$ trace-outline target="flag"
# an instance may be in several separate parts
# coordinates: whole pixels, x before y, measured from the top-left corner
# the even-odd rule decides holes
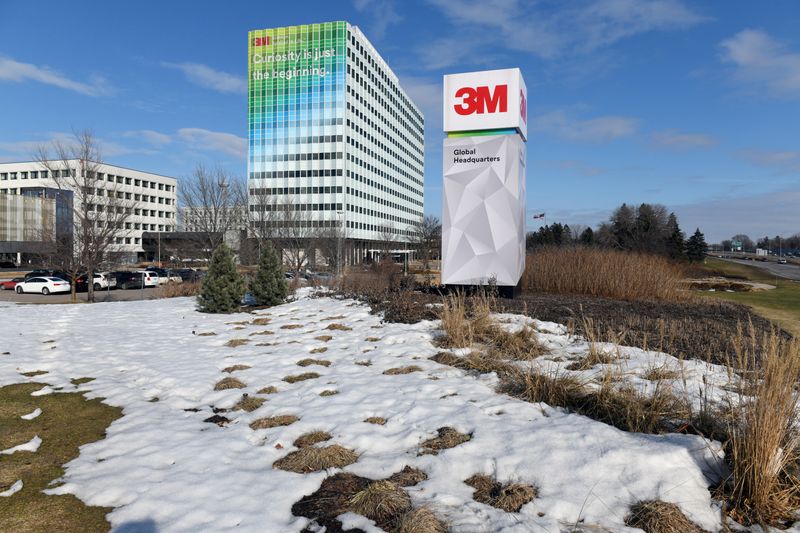
[[[545,217],[545,213],[538,213],[540,214],[535,214],[533,217],[533,219],[542,219]]]

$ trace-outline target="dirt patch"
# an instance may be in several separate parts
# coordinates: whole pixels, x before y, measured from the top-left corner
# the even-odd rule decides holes
[[[38,370],[40,371],[20,372],[21,376],[22,375],[26,377],[33,377],[49,373],[48,371]]]
[[[337,390],[325,390],[321,392],[320,393],[319,395],[323,397],[332,396],[337,394],[340,392]]]
[[[241,338],[237,338],[233,339],[230,339],[226,344],[226,346],[231,347],[236,347],[247,344],[249,341],[249,339]]]
[[[310,351],[309,353],[314,354],[327,352],[328,348],[323,346],[324,347],[318,347],[311,350]]]
[[[318,490],[309,495],[305,496],[293,505],[291,510],[293,515],[311,519],[317,524],[325,528],[326,533],[339,533],[343,531],[341,522],[336,518],[350,510],[349,501],[354,495],[367,487],[371,480],[348,473],[338,473],[325,479]],[[308,531],[316,531],[316,529],[307,528]]]
[[[423,471],[406,465],[402,470],[391,475],[388,479],[390,481],[401,487],[407,487],[414,486],[428,478],[427,474]]]
[[[279,416],[260,418],[254,421],[249,424],[250,428],[254,430],[267,429],[282,426],[287,426],[296,422],[300,419],[293,415],[277,415]]]
[[[331,468],[340,468],[355,463],[358,458],[358,454],[351,450],[336,444],[324,447],[309,446],[290,453],[286,456],[273,463],[274,468],[300,473],[307,473],[314,472]]]
[[[287,376],[283,378],[283,381],[287,382],[291,384],[302,381],[306,380],[313,379],[320,377],[320,374],[313,372],[308,372],[303,374]]]
[[[208,418],[204,419],[204,422],[211,423],[215,424],[221,427],[226,426],[230,421],[229,419],[221,415],[216,414]]]
[[[537,489],[531,485],[520,483],[511,483],[503,484],[498,482],[488,475],[480,474],[476,474],[464,481],[468,485],[474,488],[473,498],[474,500],[503,510],[507,512],[519,512],[523,505],[530,502],[537,496]]]
[[[677,505],[655,500],[641,501],[633,505],[630,510],[630,514],[625,518],[625,524],[630,527],[642,529],[646,533],[705,533],[705,531],[689,520],[683,513]]]
[[[250,333],[250,336],[267,335],[273,335],[274,333],[273,331],[269,330],[262,330],[264,331],[259,331]]]
[[[264,404],[266,400],[262,398],[255,397],[244,394],[240,400],[234,405],[233,410],[243,410],[247,412],[251,412],[256,410]]]
[[[422,450],[421,455],[431,454],[436,455],[442,450],[449,449],[471,440],[473,434],[464,434],[451,427],[442,427],[437,430],[438,436],[427,440],[421,444]]]
[[[246,384],[240,380],[234,377],[226,377],[221,380],[215,385],[214,390],[221,390],[234,389],[234,388],[238,389],[245,388]]]
[[[122,416],[122,409],[102,403],[100,399],[86,400],[81,393],[64,393],[34,397],[30,394],[43,387],[44,383],[27,383],[0,387],[0,450],[30,441],[37,434],[43,441],[36,452],[19,452],[3,457],[0,469],[0,492],[7,490],[20,479],[23,483],[23,488],[10,497],[0,498],[0,531],[70,531],[93,532],[108,531],[110,526],[105,517],[113,508],[88,506],[73,495],[47,495],[42,492],[54,480],[64,476],[64,465],[79,455],[79,447],[104,438],[106,429],[112,422]],[[23,420],[19,417],[29,413],[39,407],[43,413],[32,420]]]
[[[297,438],[293,443],[294,446],[298,448],[302,448],[314,445],[331,439],[332,437],[330,434],[324,431],[316,431],[312,432],[306,433]]]
[[[330,335],[322,335],[314,337],[315,340],[320,340],[318,341],[326,342],[330,341],[333,337]]]
[[[409,366],[393,368],[387,370],[382,373],[385,375],[396,375],[407,374],[422,371],[422,368],[416,365],[409,365]]]
[[[281,328],[279,329],[290,330],[299,329],[305,326],[301,325],[303,324],[288,324],[281,326]]]
[[[364,420],[365,423],[369,423],[379,425],[385,425],[387,421],[388,420],[382,417],[369,417]]]
[[[204,337],[209,336],[215,336],[218,334],[216,333],[212,331],[213,332],[203,332],[196,335]]]
[[[245,370],[251,368],[251,366],[242,364],[237,364],[224,368],[221,372],[227,373],[231,373],[236,371]]]
[[[361,366],[365,366],[367,367],[372,365],[371,361],[367,360],[363,360],[361,361],[356,361],[355,364]]]
[[[309,358],[306,358],[301,360],[296,363],[298,366],[305,367],[313,365],[316,365],[325,367],[329,367],[331,364],[331,362],[326,360],[321,360]]]
[[[349,327],[342,324],[337,323],[333,323],[328,325],[325,329],[329,330],[350,331],[353,329]]]
[[[73,385],[78,386],[95,380],[95,378],[87,377],[83,377],[79,378],[74,378],[70,380]]]

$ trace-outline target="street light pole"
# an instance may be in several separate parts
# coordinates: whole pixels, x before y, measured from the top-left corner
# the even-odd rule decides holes
[[[337,277],[341,276],[341,257],[343,225],[342,223],[343,221],[341,217],[344,213],[344,211],[337,211],[338,234],[337,235]]]

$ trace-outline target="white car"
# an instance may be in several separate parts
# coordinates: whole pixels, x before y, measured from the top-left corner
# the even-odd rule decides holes
[[[52,277],[34,277],[16,284],[15,290],[18,294],[29,293],[39,293],[44,295],[48,295],[52,293],[70,292],[70,283],[60,278]]]
[[[144,288],[151,287],[157,287],[159,284],[159,275],[155,272],[143,270],[144,271],[137,271],[142,274],[144,279]]]
[[[116,278],[112,276],[110,272],[103,272],[101,273],[95,273],[93,278],[93,282],[94,290],[98,290],[112,288],[116,288]]]

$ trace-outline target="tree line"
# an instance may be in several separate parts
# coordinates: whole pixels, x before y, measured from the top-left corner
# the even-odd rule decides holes
[[[601,222],[596,229],[579,225],[569,225],[558,223],[543,226],[536,231],[528,233],[526,239],[526,247],[530,251],[543,246],[554,246],[579,245],[604,247],[665,256],[677,261],[701,261],[708,249],[703,233],[698,228],[690,237],[686,237],[678,222],[677,216],[663,205],[643,203],[635,207],[624,203],[613,211],[608,221]]]

